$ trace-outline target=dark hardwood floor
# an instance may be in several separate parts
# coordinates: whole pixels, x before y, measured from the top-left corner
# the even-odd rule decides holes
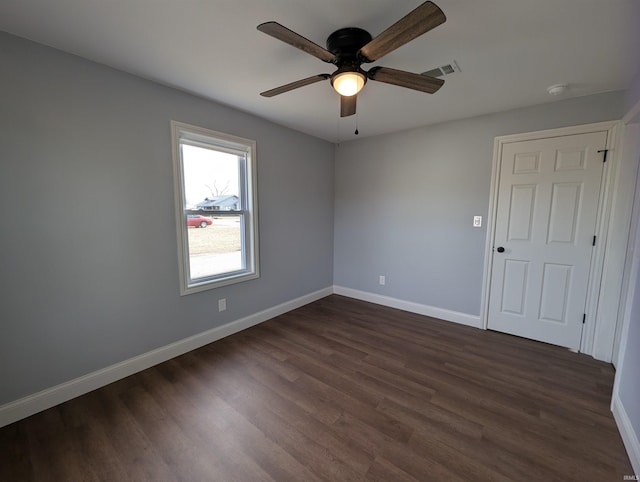
[[[474,329],[334,295],[0,429],[0,481],[222,481],[283,480],[478,481],[622,481],[632,470],[609,408],[614,373],[611,365],[559,348],[498,333]]]

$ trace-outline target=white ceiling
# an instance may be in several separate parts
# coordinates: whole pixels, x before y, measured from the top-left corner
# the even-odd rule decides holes
[[[260,96],[259,92],[320,73],[332,73],[332,66],[256,30],[256,25],[272,19],[323,46],[328,35],[341,27],[358,26],[376,35],[419,5],[419,0],[0,0],[0,29],[242,110],[332,142],[354,138],[356,116],[339,118],[339,97],[325,81],[268,99]],[[380,65],[419,73],[457,60],[462,72],[445,78],[445,85],[433,96],[378,82],[368,82],[358,100],[357,123],[361,138],[435,123],[595,93],[628,88],[638,55],[634,39],[638,26],[638,0],[435,0],[447,16],[447,22],[365,68]],[[560,97],[550,97],[546,90],[550,84],[569,83],[571,89]]]

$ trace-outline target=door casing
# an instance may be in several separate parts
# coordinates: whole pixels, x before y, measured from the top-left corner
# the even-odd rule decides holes
[[[633,187],[622,174],[619,165],[621,161],[618,134],[621,127],[620,121],[612,121],[495,137],[489,208],[487,223],[487,233],[481,306],[481,320],[483,329],[487,329],[493,253],[500,172],[500,159],[503,146],[508,143],[595,132],[607,131],[607,160],[605,164],[596,225],[597,242],[592,259],[587,296],[587,313],[580,351],[601,360],[610,362],[613,354],[613,341],[618,320],[617,316],[620,298],[626,251],[612,248],[608,243],[612,230],[616,229],[616,237],[620,236],[619,230],[626,230],[627,237],[630,225],[630,211],[626,205],[633,204]]]

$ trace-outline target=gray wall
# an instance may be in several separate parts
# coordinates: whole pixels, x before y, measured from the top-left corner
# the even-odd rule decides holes
[[[637,440],[640,440],[640,348],[640,271],[637,272],[635,283],[635,292],[627,294],[631,297],[631,312],[629,316],[629,325],[626,339],[621,339],[621,350],[624,354],[617,377],[618,390],[620,401],[626,412]],[[640,103],[640,71],[639,71],[627,96],[628,111]],[[637,198],[634,215],[637,228],[634,252],[635,263],[639,263],[640,254],[640,202]],[[633,135],[637,135],[640,122],[640,113],[636,112],[633,121],[635,131]],[[636,197],[640,196],[640,176],[636,185]],[[635,471],[640,472],[640,467],[634,466]],[[636,463],[640,454],[636,453]],[[637,149],[634,155],[638,155]]]
[[[640,332],[640,273],[639,271],[635,284],[635,289],[629,323],[627,338],[623,343],[626,343],[626,347],[620,373],[618,375],[618,389],[620,401],[623,406],[628,417],[636,437],[636,439],[640,439],[640,372],[637,367],[640,367]],[[640,243],[636,243],[636,249],[640,248]],[[637,470],[639,467],[633,467]]]
[[[636,72],[636,73],[629,88],[626,92],[625,99],[625,110],[630,111],[640,99],[640,67]]]
[[[632,58],[628,59],[633,71],[635,72],[629,88],[627,91],[625,101],[625,111],[629,111],[640,99],[640,58],[637,54]],[[634,35],[634,40],[633,45],[640,45],[640,2],[633,2],[632,7],[632,20],[635,27],[633,31]]]
[[[568,100],[426,127],[399,133],[343,143],[337,147],[335,173],[334,284],[340,286],[472,315],[480,313],[482,279],[494,138],[498,136],[617,119],[623,116],[624,95],[621,91]],[[483,215],[483,228],[472,228],[473,215]],[[386,275],[386,286],[378,285],[378,275]]]
[[[0,32],[0,220],[0,405],[46,388],[331,285],[333,252],[333,144],[280,127],[256,117]],[[179,288],[169,123],[171,119],[257,140],[261,279],[180,298]],[[217,313],[217,299],[227,298],[227,312]]]

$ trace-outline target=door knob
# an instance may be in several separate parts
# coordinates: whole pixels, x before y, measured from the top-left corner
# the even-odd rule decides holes
[[[505,248],[501,246],[497,248],[496,247],[497,252],[502,253],[505,251]]]

